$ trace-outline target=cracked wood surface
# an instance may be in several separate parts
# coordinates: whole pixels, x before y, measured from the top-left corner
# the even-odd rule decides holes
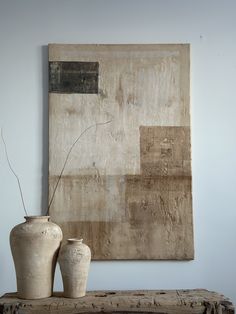
[[[87,292],[87,296],[76,299],[63,298],[61,293],[56,293],[50,298],[38,300],[22,300],[17,298],[15,293],[9,293],[0,298],[0,314],[43,314],[45,313],[58,314],[101,313],[148,313],[171,314],[224,314],[228,313],[231,314],[235,313],[233,305],[228,298],[218,293],[200,289],[192,290],[148,290],[126,291],[95,291]]]

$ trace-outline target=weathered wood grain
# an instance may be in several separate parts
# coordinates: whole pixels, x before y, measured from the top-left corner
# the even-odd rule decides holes
[[[111,123],[89,129],[75,146],[67,164],[50,210],[51,219],[62,227],[65,238],[79,236],[91,247],[92,259],[194,259],[193,238],[191,171],[191,154],[189,96],[189,45],[61,45],[51,44],[49,48],[49,62],[53,65],[68,63],[77,66],[72,76],[72,92],[68,93],[62,88],[49,89],[49,192],[51,196],[69,149],[83,130],[96,123],[110,121]],[[77,93],[88,89],[88,83],[83,77],[83,67],[87,68],[89,64],[97,65],[90,74],[95,77],[94,69],[98,70],[98,94]],[[55,86],[56,71],[49,82]],[[71,71],[70,66],[66,78]],[[78,75],[78,82],[74,79]]]
[[[54,314],[105,313],[148,313],[171,314],[231,314],[235,313],[233,305],[228,298],[215,292],[199,289],[193,290],[162,290],[144,291],[140,290],[136,291],[102,291],[88,292],[84,298],[74,299],[63,298],[61,293],[55,293],[53,297],[40,300],[22,300],[17,298],[15,293],[7,294],[0,298],[0,314],[40,314],[49,313]]]

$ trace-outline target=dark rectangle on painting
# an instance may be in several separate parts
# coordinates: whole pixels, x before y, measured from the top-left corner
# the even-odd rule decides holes
[[[98,94],[98,84],[99,66],[99,62],[49,62],[49,92],[60,93],[68,93],[91,94]]]

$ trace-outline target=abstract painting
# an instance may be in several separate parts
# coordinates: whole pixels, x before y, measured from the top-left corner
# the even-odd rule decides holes
[[[194,259],[192,203],[190,108],[190,46],[186,44],[97,45],[49,44],[49,199],[51,198],[69,151],[71,151],[58,185],[50,209],[51,219],[60,225],[63,231],[64,239],[75,237],[83,238],[85,243],[90,246],[93,260],[165,260],[169,259],[184,260]]]

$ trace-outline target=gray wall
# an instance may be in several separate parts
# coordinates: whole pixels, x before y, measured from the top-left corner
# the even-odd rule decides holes
[[[225,294],[236,301],[236,191],[236,147],[234,135],[236,131],[236,102],[235,98],[236,46],[235,34],[236,24],[236,2],[232,0],[200,0],[196,1],[186,0],[173,1],[167,0],[116,0],[20,0],[0,0],[0,124],[3,128],[10,156],[15,169],[20,177],[29,214],[39,214],[46,204],[47,184],[47,119],[47,43],[191,43],[191,85],[194,217],[195,241],[195,260],[188,262],[153,261],[117,262],[92,262],[88,289],[112,289],[205,288],[215,290]],[[1,208],[0,221],[0,293],[16,290],[14,269],[8,242],[9,232],[14,225],[23,221],[23,212],[16,183],[7,166],[1,142],[0,147],[0,204]],[[56,273],[55,290],[62,289],[60,274]]]

